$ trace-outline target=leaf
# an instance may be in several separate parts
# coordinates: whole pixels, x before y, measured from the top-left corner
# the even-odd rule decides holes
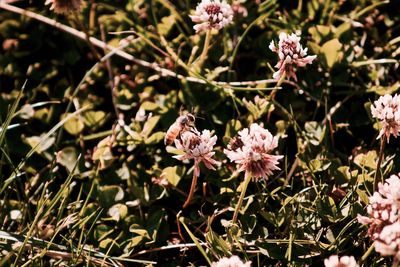
[[[105,112],[101,111],[88,111],[84,113],[83,114],[83,119],[84,123],[87,127],[92,128],[98,126],[100,126],[103,121],[104,121],[106,115]]]
[[[62,149],[62,150],[57,153],[56,160],[57,163],[63,166],[70,172],[73,170],[77,160],[79,154],[76,148],[71,146],[69,146]],[[75,167],[75,173],[78,173],[78,169],[77,171]]]
[[[145,144],[151,145],[149,144],[155,144],[159,143],[164,139],[165,133],[163,132],[156,132],[146,139],[145,140]]]
[[[367,167],[371,169],[375,169],[376,167],[377,154],[376,151],[372,150],[373,151],[369,151],[365,154],[366,153],[361,153],[357,155],[354,159],[354,163],[355,163],[361,167],[363,167],[361,168]]]
[[[142,136],[146,137],[152,132],[154,128],[157,124],[160,118],[160,116],[151,116],[146,122],[143,127],[143,129],[141,133]]]
[[[124,192],[122,188],[116,185],[107,185],[105,186],[101,186],[98,190],[98,196],[97,196],[100,203],[103,207],[110,207],[116,203],[116,202],[121,201],[124,197]]]
[[[112,219],[118,222],[118,221],[125,218],[128,212],[128,209],[126,205],[118,203],[118,204],[113,205],[108,211],[108,215],[110,215]]]
[[[114,159],[114,157],[111,150],[112,145],[111,136],[107,136],[107,137],[101,140],[95,148],[92,156],[92,160],[95,161],[100,161],[100,169],[104,169],[110,166]]]
[[[339,40],[335,38],[323,44],[320,52],[325,56],[326,62],[329,68],[331,68],[334,64],[340,60],[343,54],[341,51],[342,45]]]
[[[386,94],[392,94],[397,91],[400,87],[400,82],[397,81],[397,82],[390,86],[383,86],[377,85],[369,87],[370,88],[366,91],[369,92],[374,92],[378,95],[382,96]],[[368,103],[370,103],[369,101]]]
[[[40,135],[42,136],[34,136],[25,138],[25,142],[31,146],[32,148],[36,146],[36,150],[35,151],[40,154],[48,149],[53,145],[55,141],[55,137],[54,136],[50,137],[43,142],[40,141],[44,138],[44,134]]]
[[[183,168],[179,166],[176,166],[172,167],[168,167],[164,169],[163,170],[161,175],[162,177],[167,179],[169,183],[173,185],[173,186],[177,186],[182,176],[183,176],[184,168]]]
[[[84,128],[84,124],[82,121],[82,120],[75,116],[75,117],[70,118],[66,123],[65,121],[64,127],[67,132],[72,135],[77,135],[81,133],[81,132]],[[68,114],[63,114],[61,117],[61,119],[63,119],[72,114],[70,113],[66,113]]]
[[[161,34],[163,36],[167,35],[171,29],[172,29],[176,22],[175,17],[174,15],[170,15],[162,18],[160,23],[157,24],[157,29],[160,35]]]
[[[309,139],[310,143],[314,145],[314,146],[318,146],[322,141],[324,137],[325,133],[325,125],[321,125],[320,123],[313,121],[309,122],[306,122],[305,125],[306,135]]]

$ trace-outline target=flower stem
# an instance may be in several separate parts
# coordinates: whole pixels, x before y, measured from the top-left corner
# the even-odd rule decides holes
[[[202,67],[203,63],[208,52],[211,38],[211,30],[207,30],[204,43],[203,49],[201,54],[197,62],[197,67],[200,68]]]
[[[192,198],[194,194],[195,189],[197,184],[197,178],[198,178],[196,174],[196,171],[193,172],[193,177],[191,186],[189,194],[185,202],[182,207],[183,207],[184,210],[188,205],[189,205]]]
[[[360,263],[361,264],[366,261],[366,260],[369,256],[374,250],[374,242],[363,255],[361,258]]]
[[[280,87],[283,82],[284,81],[286,76],[286,72],[284,72],[282,76],[281,76],[277,82],[276,86],[274,87]],[[274,89],[271,93],[270,99],[273,101],[274,99],[275,101],[275,97],[277,90],[277,89]],[[267,116],[267,122],[271,121],[270,120],[270,118],[272,111],[273,110],[269,110]]]
[[[248,185],[251,179],[251,175],[247,172],[245,174],[244,184],[243,185],[239,199],[239,200],[235,209],[232,221],[232,224],[235,224],[237,220],[238,214],[242,204],[244,197],[245,196]]]
[[[381,169],[380,169],[384,153],[385,143],[386,145],[386,140],[385,138],[381,138],[380,148],[379,152],[377,165],[374,178],[374,190],[375,192],[378,184],[378,183],[382,181],[381,178]]]

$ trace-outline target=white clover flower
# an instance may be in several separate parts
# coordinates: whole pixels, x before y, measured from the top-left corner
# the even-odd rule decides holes
[[[325,267],[357,267],[359,266],[353,256],[343,256],[339,258],[339,256],[337,255],[333,255],[326,259],[325,258],[324,263]]]
[[[398,136],[400,129],[400,96],[396,94],[392,98],[392,96],[387,94],[387,95],[382,96],[371,105],[371,113],[373,117],[378,119],[382,123],[382,128],[379,134],[378,139],[385,135],[388,143],[389,143],[390,136],[392,133],[395,138]]]
[[[233,19],[233,11],[230,5],[224,0],[220,1],[221,0],[203,0],[196,6],[195,14],[190,16],[193,22],[198,23],[193,27],[196,33],[208,30],[213,28],[219,30],[231,23]]]
[[[272,40],[269,47],[272,51],[277,53],[279,57],[279,61],[275,67],[280,69],[272,75],[274,79],[278,80],[285,74],[289,80],[292,76],[294,80],[298,80],[294,70],[294,64],[298,67],[303,67],[308,64],[311,64],[316,57],[316,55],[307,56],[307,52],[308,48],[303,49],[300,43],[300,37],[293,33],[290,36],[283,32],[281,32],[279,36],[279,42],[277,48]]]
[[[377,239],[380,233],[385,226],[392,224],[398,221],[400,217],[400,209],[399,211],[400,203],[400,178],[396,175],[392,175],[384,184],[380,183],[378,185],[378,192],[375,192],[369,199],[369,204],[367,208],[368,217],[359,215],[357,216],[358,222],[364,224],[369,225],[368,234],[373,240]]]
[[[199,162],[203,162],[205,166],[209,169],[215,170],[214,164],[217,167],[220,163],[212,158],[215,152],[213,152],[213,148],[216,143],[217,137],[215,136],[211,136],[211,132],[208,130],[203,130],[201,134],[197,132],[187,131],[181,134],[181,138],[174,140],[176,147],[184,152],[184,154],[175,156],[173,157],[181,161],[189,159],[194,159],[195,162],[194,167],[194,175],[198,177],[200,174]]]
[[[278,137],[274,137],[270,132],[254,122],[249,128],[246,128],[238,132],[238,136],[232,139],[227,148],[224,152],[232,162],[235,162],[238,166],[238,172],[244,171],[254,178],[262,178],[267,179],[272,174],[274,170],[281,170],[277,165],[279,164],[278,160],[284,157],[280,155],[270,155],[271,151],[277,147],[278,143]]]
[[[400,221],[395,223],[384,227],[376,240],[375,245],[375,250],[382,255],[385,256],[393,255],[396,259],[394,260],[400,260]]]
[[[47,5],[51,5],[50,10],[54,10],[55,13],[62,14],[67,14],[74,11],[80,11],[82,7],[82,0],[46,0],[45,4]]]
[[[249,261],[245,263],[237,256],[232,256],[229,258],[225,257],[221,258],[218,262],[213,262],[211,265],[211,267],[250,267],[251,265],[251,261]]]

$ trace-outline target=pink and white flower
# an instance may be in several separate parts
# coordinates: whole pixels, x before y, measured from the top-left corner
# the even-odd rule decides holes
[[[396,95],[392,96],[387,94],[387,95],[382,96],[371,105],[371,112],[373,117],[378,119],[382,123],[382,128],[377,139],[381,138],[384,134],[389,144],[390,135],[392,134],[395,138],[398,136],[400,129],[400,95]]]
[[[233,11],[230,5],[224,0],[220,1],[221,0],[203,0],[196,6],[195,14],[190,16],[193,22],[197,23],[193,28],[197,33],[208,30],[213,28],[219,30],[232,23],[233,17]]]
[[[203,130],[201,134],[198,132],[187,131],[181,134],[181,138],[174,141],[176,147],[184,152],[184,154],[175,156],[173,157],[182,161],[184,160],[193,159],[195,163],[194,166],[194,174],[197,178],[200,174],[199,162],[203,162],[205,166],[209,169],[215,170],[215,166],[220,165],[220,162],[213,159],[215,152],[213,152],[213,147],[216,145],[217,137],[212,135],[209,130]]]
[[[378,192],[375,192],[369,199],[369,204],[367,208],[368,217],[359,215],[357,216],[358,222],[364,224],[369,225],[368,234],[373,240],[378,238],[383,228],[388,225],[392,224],[399,221],[400,211],[399,209],[400,205],[400,178],[396,175],[392,175],[384,184],[380,183],[378,185]]]
[[[255,178],[262,178],[267,179],[272,174],[274,170],[281,170],[278,166],[279,162],[278,161],[284,156],[278,155],[272,155],[271,152],[278,146],[278,137],[274,137],[270,132],[254,122],[250,127],[239,131],[238,136],[232,139],[227,148],[224,152],[232,162],[236,163],[238,167],[238,172],[244,171],[249,175]]]
[[[316,55],[307,56],[307,52],[308,48],[303,49],[300,43],[300,37],[293,33],[289,35],[283,32],[281,32],[279,36],[279,42],[277,47],[272,40],[269,47],[272,51],[277,53],[279,57],[279,61],[275,67],[279,70],[273,74],[273,79],[279,80],[284,74],[289,80],[292,76],[294,80],[297,80],[297,77],[295,73],[294,66],[303,67],[308,64],[311,64],[316,57]]]
[[[340,257],[337,255],[333,255],[326,259],[325,258],[324,263],[325,267],[357,267],[359,266],[353,256],[344,256]]]
[[[396,261],[400,260],[400,222],[396,222],[396,223],[386,226],[383,229],[376,240],[375,245],[375,250],[379,253],[384,256],[388,256],[392,255],[395,256],[395,261]]]
[[[211,265],[211,267],[250,267],[251,265],[251,261],[249,261],[245,263],[237,256],[232,256],[229,258],[225,257],[221,258],[218,262],[213,262]]]

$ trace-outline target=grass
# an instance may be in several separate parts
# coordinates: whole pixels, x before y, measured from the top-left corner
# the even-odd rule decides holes
[[[84,8],[76,14],[54,14],[43,2],[31,3],[20,1],[0,4],[0,190],[0,266],[196,266],[209,265],[221,258],[236,255],[256,266],[322,266],[325,259],[332,255],[352,255],[363,266],[389,266],[397,261],[375,252],[373,242],[367,237],[367,227],[357,222],[357,214],[365,215],[369,197],[374,193],[377,177],[383,180],[400,171],[397,139],[393,138],[385,146],[377,139],[379,124],[371,117],[370,106],[380,95],[397,93],[399,86],[399,19],[394,2],[369,0],[363,1],[240,1],[248,16],[235,15],[233,24],[219,31],[196,34],[189,16],[198,3],[184,0],[170,1],[101,1],[87,1]],[[243,176],[223,153],[230,139],[252,123],[259,123],[279,138],[279,146],[272,152],[284,156],[277,171],[267,179],[249,182],[242,193]],[[192,183],[193,169],[191,162],[182,162],[171,157],[181,152],[172,146],[165,147],[163,140],[166,131],[177,118],[181,107],[196,114],[196,126],[199,130],[210,129],[218,137],[214,157],[223,164],[214,171],[202,166],[192,200],[187,207],[182,208]],[[301,34],[301,44],[309,49],[308,54],[318,56],[313,64],[297,69],[298,82],[284,78],[277,82],[272,78],[278,58],[268,47],[271,41],[277,42],[281,31]]]

